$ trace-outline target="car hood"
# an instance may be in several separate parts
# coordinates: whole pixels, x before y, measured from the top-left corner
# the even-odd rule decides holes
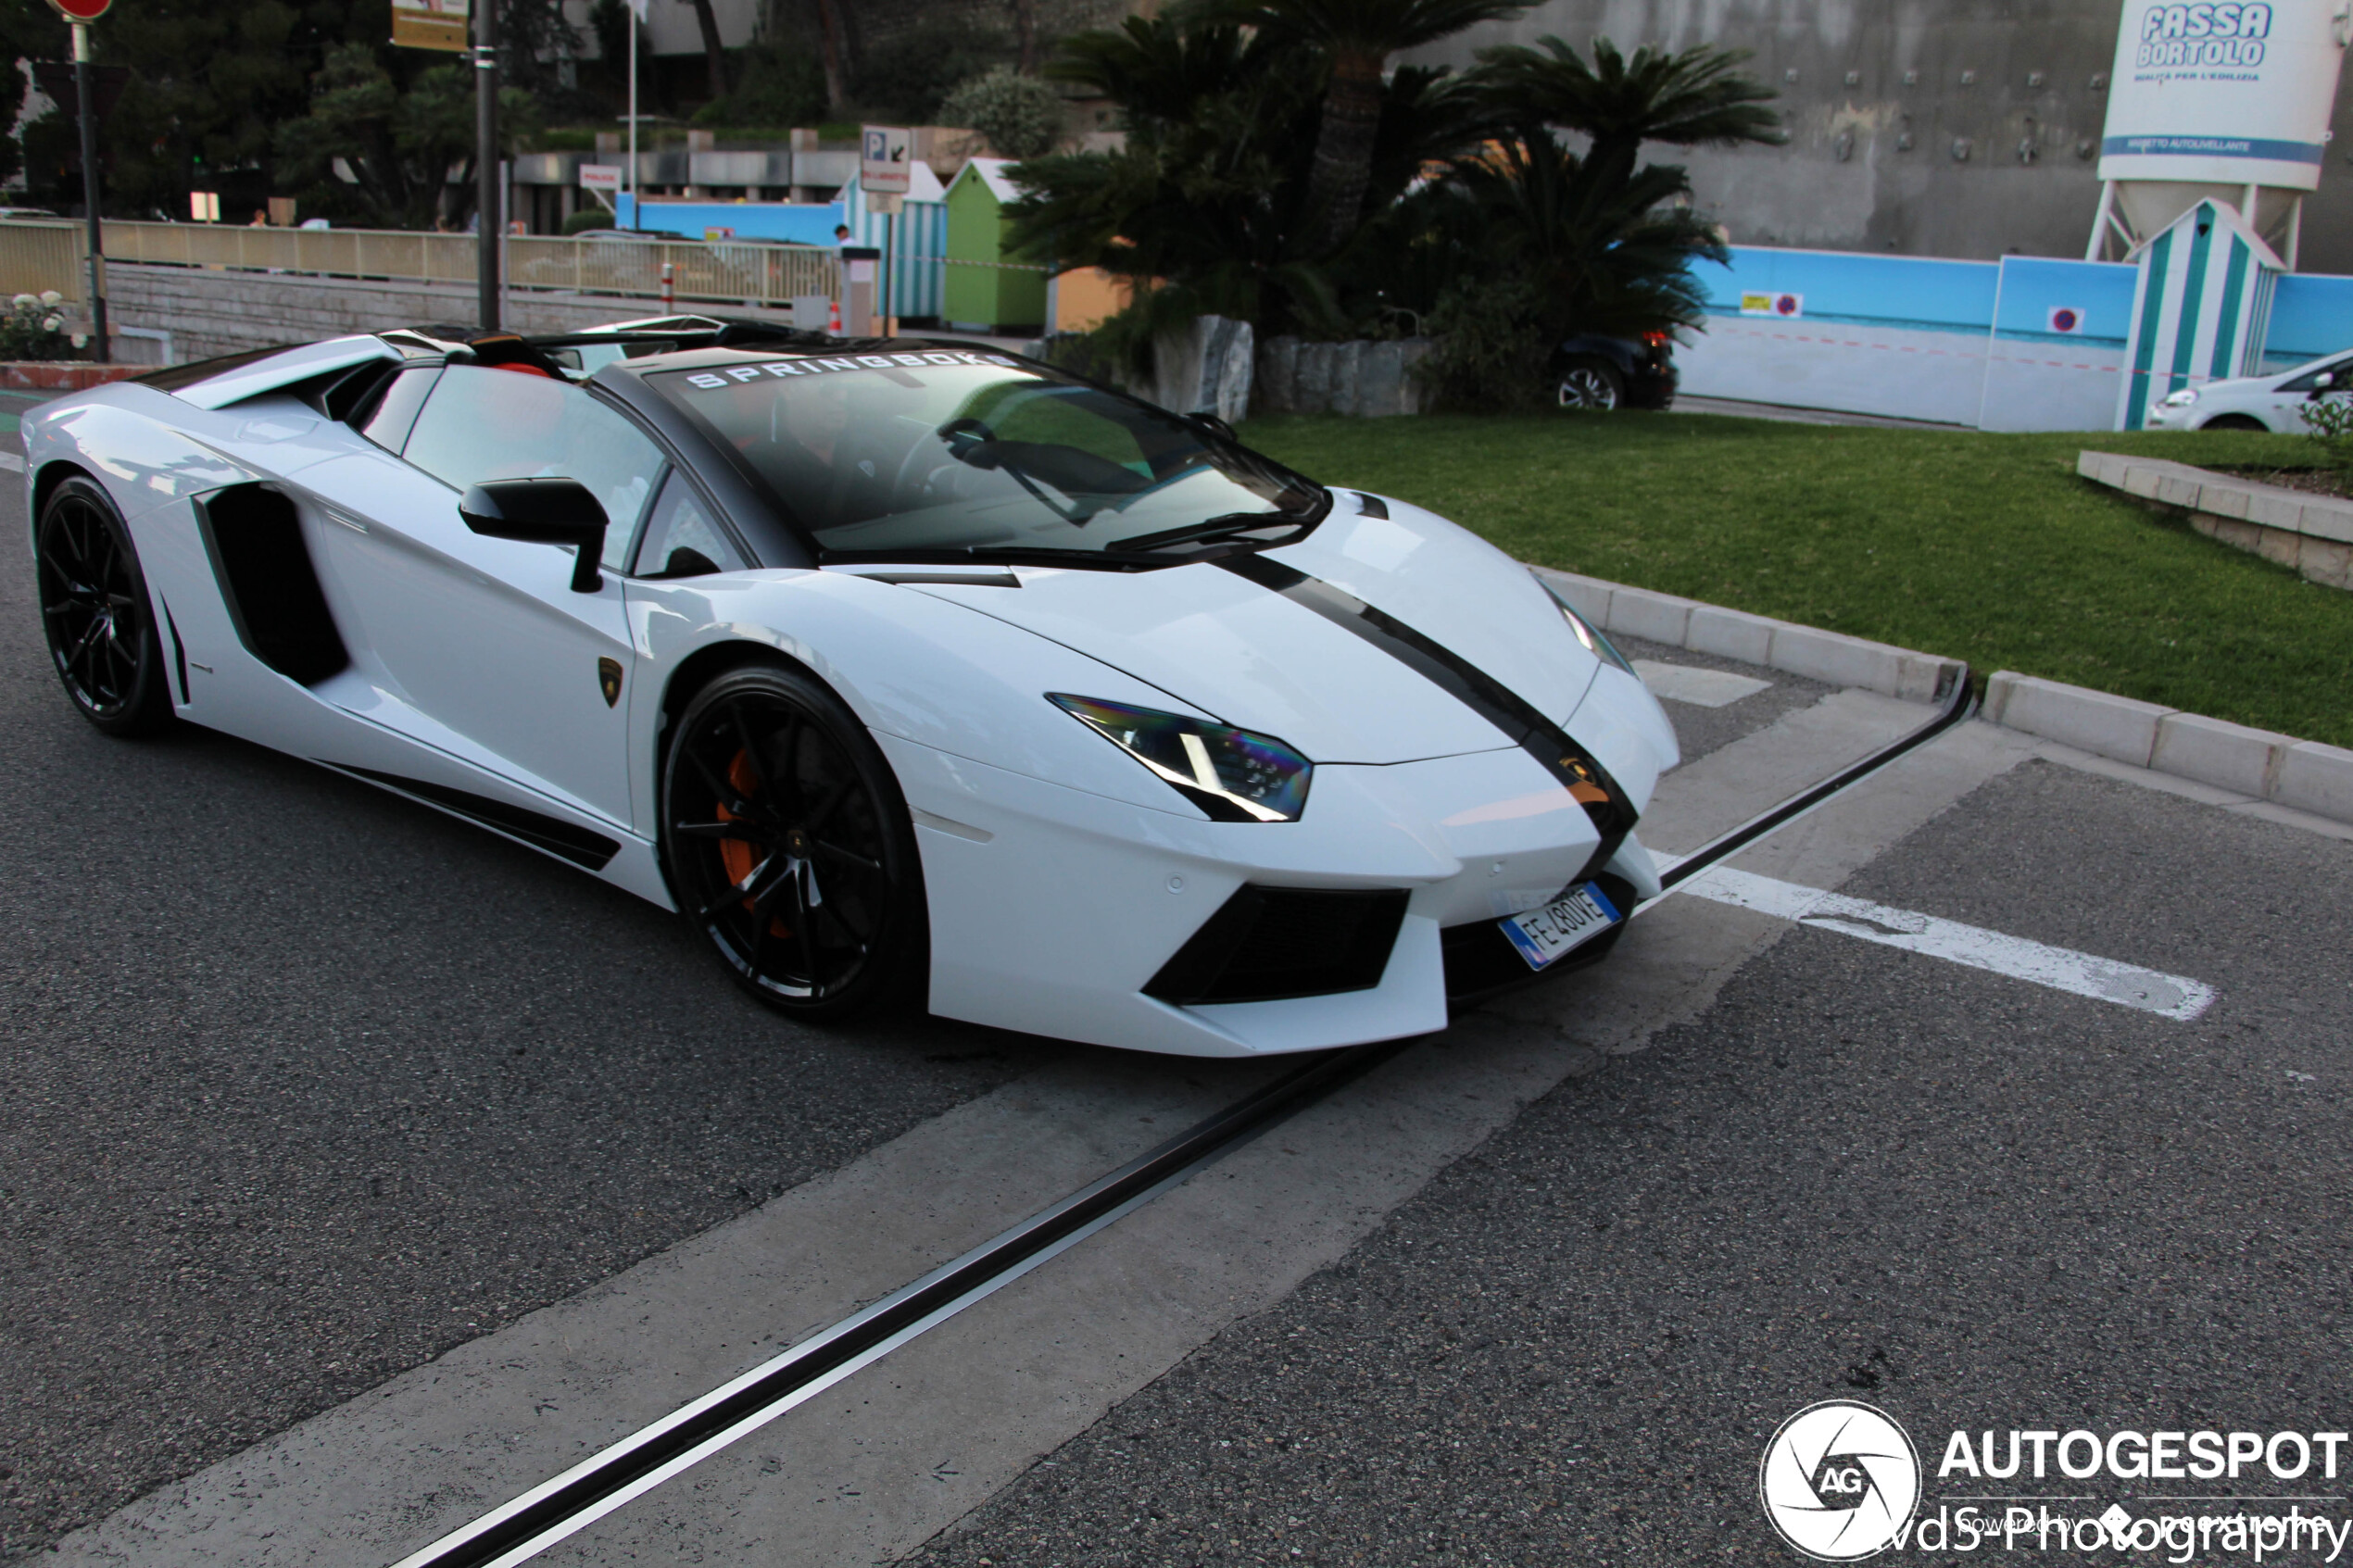
[[[922,590],[1030,631],[1121,670],[1227,722],[1282,738],[1317,762],[1392,763],[1500,748],[1513,739],[1373,639],[1285,593],[1214,562],[1140,572],[1017,568],[1021,589],[925,583]],[[1339,492],[1332,515],[1304,541],[1258,557],[1352,596],[1497,680],[1557,723],[1576,710],[1599,665],[1572,635],[1551,598],[1520,564],[1438,516],[1393,500],[1362,511],[1353,493]]]

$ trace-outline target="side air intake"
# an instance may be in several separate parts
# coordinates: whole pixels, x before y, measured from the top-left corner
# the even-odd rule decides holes
[[[259,661],[301,684],[312,685],[345,670],[351,661],[327,605],[306,545],[296,507],[287,495],[261,483],[245,483],[196,497],[194,506],[205,544],[240,641]]]
[[[1257,1001],[1333,994],[1378,986],[1410,897],[1404,889],[1358,891],[1270,888],[1245,884],[1220,908],[1143,988],[1146,995],[1176,1004]]]

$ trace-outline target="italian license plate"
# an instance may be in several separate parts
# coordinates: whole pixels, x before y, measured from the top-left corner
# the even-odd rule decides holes
[[[1539,971],[1625,918],[1596,884],[1589,883],[1575,887],[1545,907],[1499,921],[1500,927],[1531,968]]]

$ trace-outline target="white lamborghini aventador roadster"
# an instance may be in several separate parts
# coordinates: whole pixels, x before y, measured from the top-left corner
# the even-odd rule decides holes
[[[1658,881],[1634,825],[1678,744],[1660,709],[1609,644],[1519,565],[1447,521],[1397,501],[1322,486],[1246,448],[1215,419],[1177,416],[1027,359],[947,340],[842,341],[701,318],[672,318],[554,338],[402,330],[182,366],[48,404],[23,422],[40,606],[58,676],[91,722],[126,735],[179,717],[302,757],[505,834],[685,914],[743,985],[788,1014],[828,1020],[893,998],[990,1025],[1152,1051],[1230,1056],[1335,1047],[1441,1028],[1450,1004],[1598,958]]]

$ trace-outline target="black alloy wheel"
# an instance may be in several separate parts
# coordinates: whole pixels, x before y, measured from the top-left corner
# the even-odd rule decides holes
[[[928,937],[919,861],[907,808],[887,761],[864,728],[831,691],[803,672],[765,664],[736,669],[716,678],[694,698],[671,732],[663,781],[663,848],[673,891],[686,916],[707,936],[741,985],[778,1010],[812,1022],[837,1021],[876,1003],[922,1001]]]
[[[43,509],[36,535],[36,590],[53,665],[76,706],[94,725],[111,735],[128,736],[151,731],[170,718],[170,699],[161,646],[136,554],[126,527],[100,486],[79,476],[61,483]]]
[[[1624,398],[1624,381],[1617,367],[1602,357],[1592,355],[1572,356],[1563,366],[1557,386],[1557,400],[1561,407],[1609,412],[1619,408]]]

